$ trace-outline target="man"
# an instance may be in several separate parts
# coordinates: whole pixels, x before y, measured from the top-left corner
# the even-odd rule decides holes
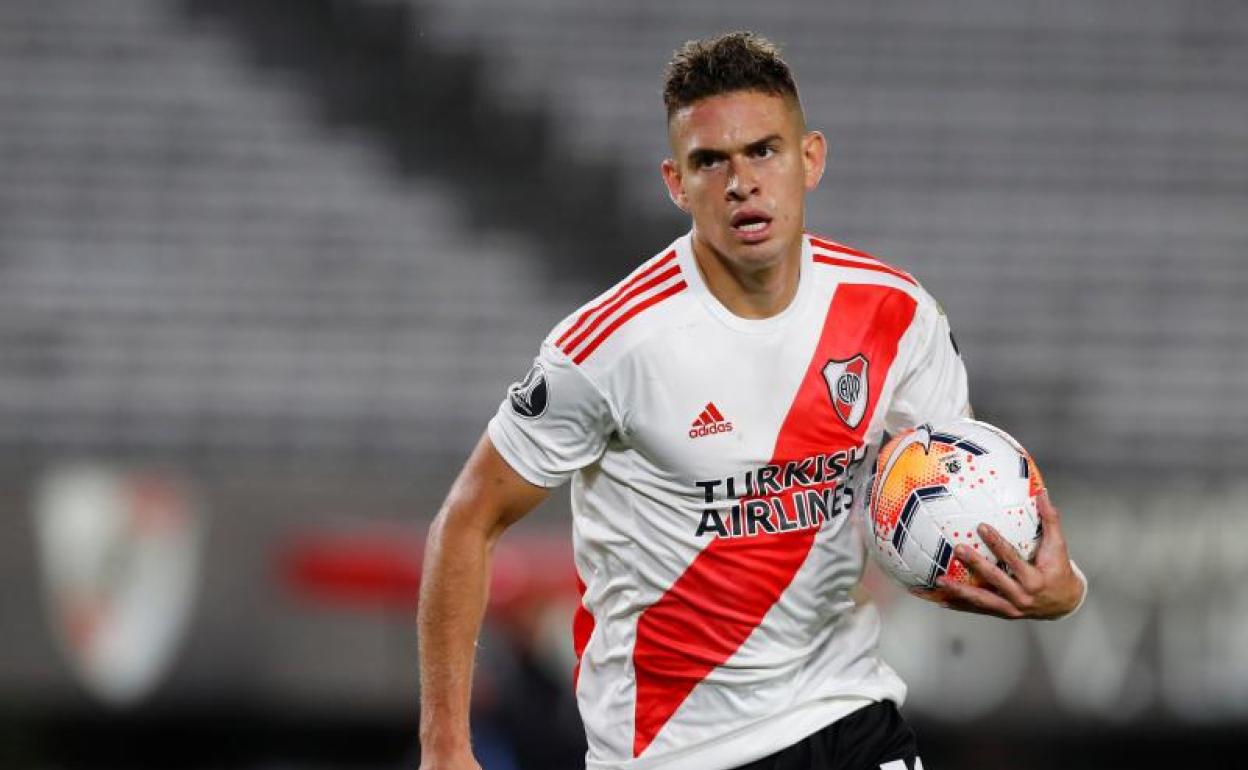
[[[826,146],[822,134],[807,130],[793,77],[770,43],[747,32],[686,44],[668,66],[664,93],[672,155],[661,167],[672,201],[692,217],[692,231],[554,328],[525,380],[514,385],[454,485],[430,533],[420,611],[423,766],[427,770],[478,768],[470,752],[467,715],[474,645],[484,607],[489,551],[504,529],[541,501],[549,489],[571,479],[576,566],[585,588],[573,631],[579,662],[575,688],[589,743],[590,770],[765,768],[913,768],[921,766],[913,735],[896,711],[906,688],[874,652],[879,622],[875,609],[850,597],[864,567],[865,551],[853,524],[870,462],[883,436],[922,422],[969,414],[965,372],[940,309],[910,276],[863,253],[804,232],[804,200],[823,174]],[[990,532],[986,540],[1010,572],[974,552],[958,554],[992,589],[942,585],[940,600],[957,608],[1013,618],[1054,618],[1075,610],[1087,588],[1067,557],[1057,513],[1044,501],[1042,547],[1031,565]],[[824,372],[853,364],[861,375],[861,390],[837,391]]]

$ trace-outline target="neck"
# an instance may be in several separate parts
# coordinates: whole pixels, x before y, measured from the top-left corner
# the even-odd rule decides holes
[[[799,282],[803,238],[799,236],[795,243],[786,248],[777,260],[756,266],[745,266],[729,261],[708,244],[700,241],[695,230],[692,243],[695,260],[708,290],[725,308],[738,317],[753,320],[765,319],[779,314],[789,306],[796,295]]]

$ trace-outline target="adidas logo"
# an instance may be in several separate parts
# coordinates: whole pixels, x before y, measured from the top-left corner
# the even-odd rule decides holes
[[[715,434],[731,432],[733,428],[732,423],[725,420],[722,414],[712,402],[708,403],[701,413],[693,422],[688,435],[692,439]]]

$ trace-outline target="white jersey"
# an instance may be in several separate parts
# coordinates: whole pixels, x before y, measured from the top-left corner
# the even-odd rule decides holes
[[[588,738],[589,770],[717,770],[734,767],[783,749],[872,700],[904,700],[905,684],[875,653],[880,619],[872,606],[856,604],[850,595],[866,564],[858,520],[872,459],[884,433],[968,412],[966,374],[941,309],[907,274],[853,249],[813,236],[805,237],[797,296],[781,314],[762,320],[742,320],[719,303],[701,280],[687,235],[554,328],[525,380],[513,386],[488,428],[493,445],[516,471],[535,484],[552,487],[572,478],[574,554],[584,593],[573,631],[579,658],[576,693]]]

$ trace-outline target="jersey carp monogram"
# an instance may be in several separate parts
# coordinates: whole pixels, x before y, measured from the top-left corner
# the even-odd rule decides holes
[[[589,742],[589,770],[716,770],[737,766],[777,751],[874,700],[904,700],[905,685],[875,653],[879,619],[872,606],[856,604],[849,595],[864,569],[865,551],[858,522],[871,465],[884,434],[968,412],[966,376],[941,310],[910,276],[862,252],[811,235],[804,239],[798,291],[787,309],[770,319],[746,320],[732,314],[705,288],[686,235],[555,327],[540,349],[534,371],[511,391],[488,426],[490,438],[504,459],[531,483],[552,487],[571,480],[574,555],[584,591],[573,631],[578,658],[576,693]]]

